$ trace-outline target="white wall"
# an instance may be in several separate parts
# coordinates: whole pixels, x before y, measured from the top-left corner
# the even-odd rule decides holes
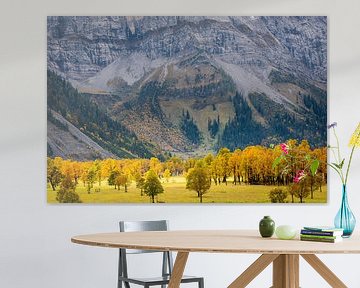
[[[139,205],[50,205],[46,204],[45,179],[46,132],[46,15],[235,15],[327,15],[329,24],[329,122],[335,121],[339,123],[339,133],[344,147],[359,120],[360,100],[359,96],[360,68],[360,40],[359,36],[360,20],[360,2],[356,0],[305,0],[264,0],[223,0],[219,1],[193,0],[122,1],[118,0],[101,0],[95,4],[88,0],[60,0],[56,1],[36,0],[28,1],[7,0],[1,2],[0,17],[0,181],[0,287],[17,288],[75,288],[116,287],[116,250],[81,246],[70,244],[70,236],[78,234],[117,230],[117,220],[122,219],[155,219],[166,218],[171,221],[172,229],[219,229],[256,228],[262,215],[272,215],[278,224],[289,223],[299,227],[305,224],[331,224],[339,205],[340,197],[340,184],[335,174],[331,173],[329,203],[325,205],[287,205],[283,206],[269,205],[168,205],[161,206]],[[251,255],[191,254],[186,272],[205,276],[207,288],[224,288],[257,256]],[[357,274],[360,255],[321,256],[350,287],[360,287],[360,279]],[[360,220],[360,186],[358,177],[360,172],[360,151],[357,151],[349,184],[350,200],[355,214]],[[328,287],[326,283],[302,262],[301,271],[301,287]],[[270,287],[271,270],[267,269],[250,287]],[[144,263],[135,262],[142,268],[146,268]]]

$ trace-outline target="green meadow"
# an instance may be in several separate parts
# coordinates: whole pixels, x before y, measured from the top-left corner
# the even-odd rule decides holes
[[[203,197],[203,203],[270,203],[269,194],[270,190],[278,186],[262,185],[234,185],[231,180],[227,185],[223,183],[219,185],[212,184],[210,189]],[[95,183],[89,194],[86,188],[81,182],[77,185],[76,190],[80,197],[82,203],[150,203],[150,198],[145,195],[141,196],[141,191],[137,188],[134,181],[129,185],[126,193],[124,187],[119,190],[115,190],[113,186],[109,186],[106,181],[102,181],[101,185]],[[158,203],[199,203],[199,199],[195,191],[186,190],[186,181],[185,177],[178,177],[170,177],[169,181],[163,180],[161,181],[164,188],[164,193],[158,195],[156,199]],[[303,201],[306,203],[327,203],[327,188],[324,184],[322,191],[316,190],[314,193],[314,199],[310,199],[310,196]],[[56,198],[57,189],[54,192],[48,184],[47,191],[47,199],[48,203],[57,203]],[[287,202],[291,203],[291,196],[288,194]],[[299,203],[299,198],[294,198],[294,203]],[[280,186],[279,187],[286,191],[286,187]]]

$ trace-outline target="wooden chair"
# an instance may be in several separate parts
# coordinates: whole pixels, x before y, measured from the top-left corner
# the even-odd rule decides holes
[[[151,286],[160,286],[164,288],[168,285],[172,271],[173,265],[173,261],[171,252],[167,251],[166,252],[145,250],[125,249],[119,249],[118,282],[118,288],[122,288],[123,282],[125,287],[126,288],[130,288],[130,283],[142,286],[145,288],[149,288]],[[127,254],[140,254],[143,253],[163,253],[162,268],[162,273],[160,277],[143,278],[133,277],[129,277],[127,265]],[[120,221],[120,232],[149,231],[168,231],[168,220],[160,220],[158,221]],[[188,276],[183,275],[181,283],[189,283],[198,282],[198,288],[204,288],[204,280],[202,277]]]

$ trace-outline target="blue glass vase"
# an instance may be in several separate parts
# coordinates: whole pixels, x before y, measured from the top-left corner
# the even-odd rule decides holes
[[[337,228],[341,228],[344,230],[343,233],[343,237],[350,237],[352,234],[354,230],[356,222],[355,216],[353,214],[349,206],[348,202],[347,193],[347,189],[346,185],[343,185],[342,192],[342,199],[341,206],[335,218],[334,223],[335,227]]]

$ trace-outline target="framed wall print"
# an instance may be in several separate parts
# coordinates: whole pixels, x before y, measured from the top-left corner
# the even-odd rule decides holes
[[[327,115],[327,18],[309,16],[255,17],[241,16],[218,17],[154,16],[49,16],[47,20],[47,91],[48,203],[323,203],[327,202],[326,175]]]

